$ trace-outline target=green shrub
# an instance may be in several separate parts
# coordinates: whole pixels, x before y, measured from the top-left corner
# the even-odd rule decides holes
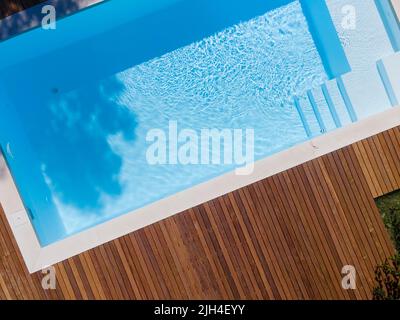
[[[386,260],[383,264],[378,266],[375,271],[375,276],[376,286],[373,291],[373,300],[400,300],[400,191],[395,192],[377,199],[377,205],[381,213],[385,225],[389,232],[397,251],[396,255]]]
[[[400,254],[397,254],[393,257],[388,259],[381,265],[376,268],[375,273],[375,280],[377,284],[373,291],[373,300],[400,300]]]
[[[387,214],[384,219],[386,227],[388,228],[392,239],[395,245],[397,251],[400,252],[400,208],[390,208]]]
[[[377,205],[381,213],[384,223],[390,234],[393,241],[398,252],[400,252],[400,190],[391,194],[382,197],[377,200]]]

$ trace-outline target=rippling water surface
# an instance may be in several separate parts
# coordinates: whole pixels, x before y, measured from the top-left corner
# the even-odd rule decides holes
[[[81,83],[79,77],[73,78],[78,87],[71,91],[61,91],[57,80],[49,92],[32,92],[28,99],[16,94],[10,98],[17,107],[16,115],[22,123],[32,149],[30,177],[15,176],[27,205],[38,218],[33,222],[42,244],[47,244],[163,198],[234,169],[234,165],[148,165],[145,157],[148,146],[145,139],[148,131],[156,128],[167,131],[169,122],[176,121],[179,128],[199,131],[204,128],[219,129],[253,129],[255,133],[255,158],[260,159],[306,140],[306,134],[292,102],[293,95],[302,95],[307,90],[318,86],[327,79],[322,63],[315,47],[299,3],[294,3],[229,28],[213,36],[137,66],[132,67],[100,81]]]

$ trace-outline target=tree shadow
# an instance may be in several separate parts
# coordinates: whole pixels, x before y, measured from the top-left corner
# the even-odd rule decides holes
[[[113,77],[94,85],[88,85],[69,93],[59,95],[55,88],[53,92],[54,97],[50,101],[47,112],[48,116],[42,118],[44,122],[51,120],[51,124],[45,127],[43,140],[47,142],[39,147],[40,160],[45,166],[45,172],[51,181],[52,186],[63,201],[83,209],[91,209],[100,207],[101,195],[104,193],[108,195],[117,195],[122,192],[118,177],[122,164],[122,160],[111,148],[107,140],[111,135],[121,134],[124,139],[133,141],[135,137],[135,130],[137,123],[135,115],[127,108],[118,104],[115,100],[124,90],[123,84]]]
[[[31,100],[27,103],[18,103],[19,111],[19,116],[22,120],[26,134],[36,158],[32,163],[36,170],[43,171],[46,182],[51,187],[51,191],[66,205],[72,205],[80,209],[97,209],[102,207],[101,198],[102,194],[117,195],[123,191],[118,178],[122,164],[122,159],[112,149],[108,141],[109,137],[115,135],[120,135],[127,141],[134,141],[137,122],[135,114],[125,106],[119,104],[117,100],[124,90],[124,85],[115,76],[65,93],[60,93],[55,87],[46,99]]]

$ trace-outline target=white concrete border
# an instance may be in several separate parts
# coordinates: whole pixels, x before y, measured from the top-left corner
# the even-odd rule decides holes
[[[400,125],[400,107],[395,107],[382,113],[334,131],[259,161],[255,165],[254,173],[249,176],[238,176],[231,172],[181,192],[143,208],[111,220],[98,226],[46,247],[41,248],[33,228],[3,157],[0,154],[0,200],[29,272],[32,273],[130,233],[228,193],[246,186],[306,162],[392,128]]]
[[[391,0],[392,4],[392,5],[397,16],[400,21],[400,0]]]

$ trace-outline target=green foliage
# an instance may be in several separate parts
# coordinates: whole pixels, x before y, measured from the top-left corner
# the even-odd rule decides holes
[[[397,251],[400,252],[400,208],[389,208],[387,212],[383,215],[384,222],[387,229],[388,229]]]
[[[398,252],[400,252],[400,190],[391,194],[382,197],[377,200],[377,205],[380,210],[384,223],[390,234],[393,241]]]
[[[400,191],[395,192],[377,199],[377,205],[381,213],[384,223],[390,234],[398,253],[394,256],[388,259],[381,265],[377,266],[375,273],[376,286],[373,291],[373,300],[400,300]]]
[[[388,259],[383,264],[378,266],[375,271],[375,280],[377,284],[373,291],[373,300],[400,300],[400,254],[396,254],[395,256]]]

